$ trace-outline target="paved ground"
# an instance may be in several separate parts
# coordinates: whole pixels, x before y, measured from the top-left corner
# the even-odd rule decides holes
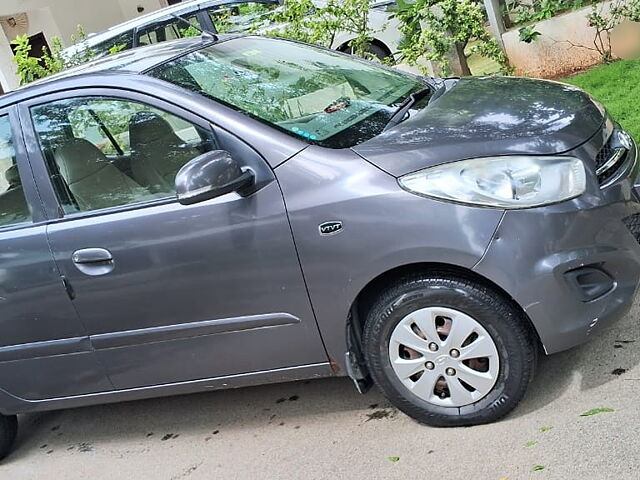
[[[263,479],[466,479],[637,479],[640,475],[640,365],[640,304],[618,326],[582,347],[541,360],[540,371],[524,402],[512,415],[497,424],[462,429],[437,429],[420,426],[390,407],[376,391],[360,397],[347,379],[329,379],[216,392],[26,416],[21,418],[21,432],[15,452],[0,466],[1,480],[54,479]],[[616,411],[583,417],[582,412],[603,406]]]

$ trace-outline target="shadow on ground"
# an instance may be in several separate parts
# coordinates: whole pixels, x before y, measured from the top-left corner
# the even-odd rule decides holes
[[[537,373],[524,400],[514,415],[523,415],[534,411],[550,403],[564,391],[578,374],[581,390],[587,390],[601,386],[615,379],[640,363],[640,301],[637,301],[629,314],[617,324],[595,336],[590,342],[570,350],[549,356],[542,356],[539,363]]]

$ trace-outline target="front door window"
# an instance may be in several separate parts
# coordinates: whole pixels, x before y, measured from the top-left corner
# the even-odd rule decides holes
[[[215,143],[211,133],[174,115],[139,102],[108,97],[78,97],[38,106],[32,109],[33,118],[50,175],[60,201],[66,213],[82,212],[105,208],[123,206],[175,195],[174,179],[178,171],[189,161],[214,148]]]

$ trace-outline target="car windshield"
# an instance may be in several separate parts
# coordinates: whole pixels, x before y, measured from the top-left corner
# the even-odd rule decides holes
[[[216,100],[293,135],[312,143],[332,148],[346,148],[357,144],[380,134],[398,107],[411,93],[425,89],[427,85],[418,78],[335,52],[294,42],[261,37],[240,37],[217,43],[157,67],[151,71],[151,75]]]

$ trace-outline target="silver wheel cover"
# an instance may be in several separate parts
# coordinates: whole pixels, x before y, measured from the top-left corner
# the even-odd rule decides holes
[[[414,311],[403,318],[393,330],[389,344],[389,358],[394,372],[406,388],[421,399],[438,406],[447,407],[460,407],[474,403],[483,398],[494,388],[499,372],[499,357],[495,343],[484,327],[469,315],[454,309],[442,307],[429,307]]]

